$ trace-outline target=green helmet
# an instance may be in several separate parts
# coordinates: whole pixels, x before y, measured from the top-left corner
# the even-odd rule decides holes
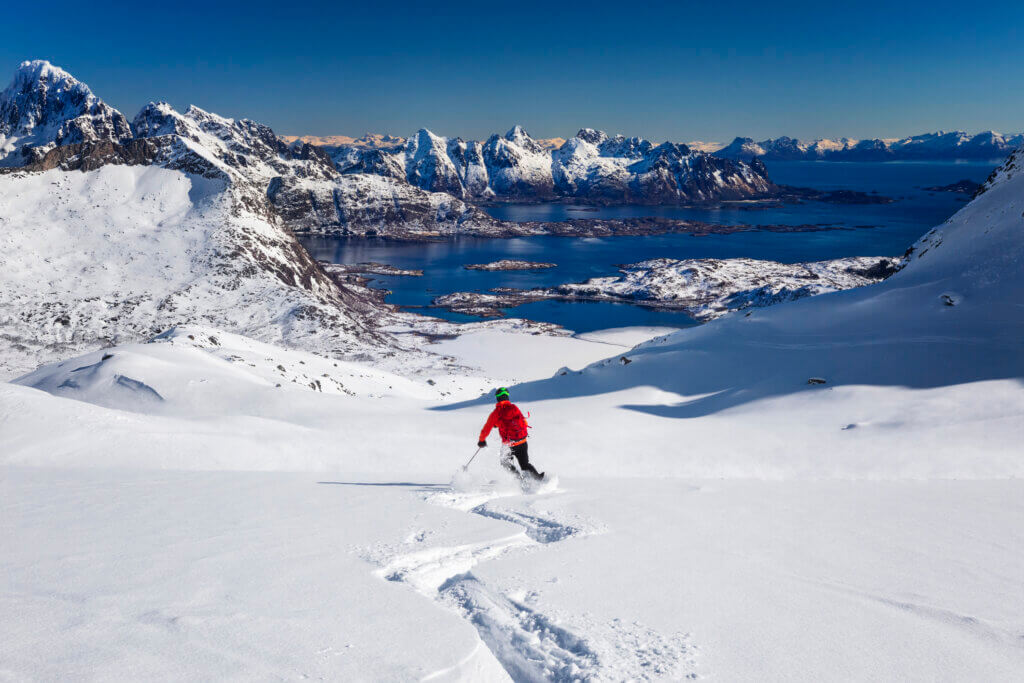
[[[495,390],[495,397],[496,401],[507,400],[509,399],[509,393],[508,389],[504,387],[501,387]]]

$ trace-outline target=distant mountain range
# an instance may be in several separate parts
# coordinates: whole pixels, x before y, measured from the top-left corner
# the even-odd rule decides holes
[[[940,131],[896,139],[820,139],[808,142],[788,137],[782,137],[755,142],[752,138],[737,137],[728,145],[712,153],[718,157],[739,160],[758,158],[765,160],[886,161],[897,160],[952,160],[957,159],[1000,160],[1024,142],[1024,134],[1002,135],[991,130],[973,135],[960,131],[946,132]]]
[[[289,143],[298,142],[311,144],[324,147],[351,146],[370,149],[381,148],[391,148],[405,143],[405,138],[393,136],[386,134],[377,134],[367,133],[357,138],[343,135],[321,136],[308,135],[302,136],[281,136],[283,140]]]
[[[424,128],[408,139],[369,135],[341,145],[315,145],[298,139],[289,143],[265,126],[246,119],[228,119],[192,106],[181,114],[165,103],[149,103],[131,122],[67,72],[41,60],[21,64],[11,85],[0,93],[0,168],[89,170],[108,163],[157,165],[230,181],[261,214],[280,216],[295,230],[381,234],[395,229],[446,233],[472,226],[488,230],[495,221],[463,200],[544,200],[567,198],[606,203],[681,203],[772,197],[782,192],[767,176],[763,163],[718,158],[674,142],[657,145],[638,137],[612,136],[587,128],[552,149],[556,141],[537,142],[519,126],[481,142],[438,137]]]
[[[283,140],[290,143],[298,141],[325,147],[335,147],[348,146],[368,149],[387,148],[397,147],[406,143],[407,138],[382,134],[365,133],[362,137],[355,138],[343,135],[319,136],[310,135],[298,136],[291,136],[287,135],[281,136]],[[556,149],[565,143],[566,138],[556,137],[544,139],[539,138],[534,141],[544,149]],[[717,144],[716,149],[722,146]]]
[[[609,136],[601,131],[585,128],[553,150],[531,138],[521,126],[515,126],[503,135],[493,135],[483,142],[441,137],[423,128],[399,146],[385,147],[350,144],[325,148],[342,173],[372,174],[402,180],[424,190],[447,193],[459,198],[481,200],[535,200],[570,198],[596,202],[658,204],[769,197],[779,192],[761,163],[719,158],[681,144],[667,142],[657,145],[640,137]]]
[[[879,138],[865,139],[841,138],[834,139],[824,138],[807,141],[785,136],[758,141],[748,137],[738,137],[728,144],[706,141],[692,141],[684,144],[692,151],[708,153],[720,158],[748,161],[756,157],[766,160],[884,161],[895,160],[953,160],[957,159],[992,160],[1001,159],[1024,142],[1024,134],[1001,134],[990,130],[972,135],[962,131],[939,131],[902,138]],[[298,141],[331,148],[382,149],[394,149],[405,145],[411,138],[367,133],[358,139],[343,135],[329,136],[282,136],[288,142]],[[568,141],[558,137],[534,140],[543,150],[556,151]]]
[[[497,233],[505,228],[473,204],[495,201],[545,201],[562,199],[606,204],[683,204],[791,196],[795,189],[778,186],[770,179],[762,159],[996,158],[1023,140],[1023,136],[935,134],[897,140],[800,142],[787,137],[758,143],[742,138],[712,154],[681,143],[661,143],[584,128],[568,140],[535,141],[520,125],[482,142],[437,136],[425,128],[408,138],[378,135],[285,140],[265,126],[246,119],[228,119],[192,106],[181,114],[165,103],[149,103],[132,121],[94,95],[86,85],[45,61],[22,63],[9,87],[0,93],[0,168],[88,170],[109,164],[154,165],[227,181],[246,206],[270,220],[280,220],[295,231],[382,235]],[[344,142],[336,145],[313,144],[309,141]]]

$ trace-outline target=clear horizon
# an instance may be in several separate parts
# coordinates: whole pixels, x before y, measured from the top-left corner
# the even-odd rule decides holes
[[[1018,66],[1024,58],[1017,27],[1024,24],[1023,3],[996,2],[967,19],[953,2],[910,2],[896,8],[873,2],[861,6],[856,16],[802,1],[770,8],[754,3],[717,7],[630,8],[627,13],[610,3],[591,3],[585,10],[524,3],[515,12],[450,3],[427,11],[405,3],[340,8],[318,2],[293,3],[286,18],[275,4],[258,1],[241,10],[186,3],[172,16],[158,8],[123,3],[120,10],[101,14],[58,0],[51,13],[62,21],[43,25],[26,7],[9,8],[8,37],[0,48],[0,79],[5,87],[20,61],[45,58],[89,85],[98,96],[130,117],[149,101],[165,100],[181,110],[191,104],[225,116],[258,120],[282,135],[359,136],[367,132],[406,136],[423,127],[443,136],[482,139],[520,124],[535,138],[570,137],[582,126],[658,140],[728,142],[735,138],[893,138],[943,130],[1018,132],[1024,131],[1024,79]]]

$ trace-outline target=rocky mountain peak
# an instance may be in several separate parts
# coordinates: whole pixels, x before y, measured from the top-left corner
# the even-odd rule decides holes
[[[133,120],[131,125],[134,133],[137,137],[153,137],[170,134],[187,135],[187,126],[182,115],[175,110],[168,102],[150,102],[142,108]]]
[[[28,60],[21,63],[16,70],[12,87],[20,89],[49,88],[62,88],[79,90],[87,96],[93,96],[89,88],[63,69],[52,64],[46,60]]]
[[[126,118],[94,95],[89,88],[62,69],[44,60],[33,60],[22,63],[16,71],[11,84],[0,93],[0,165],[19,165],[33,162],[55,146],[86,142],[126,140],[132,138],[131,129]]]
[[[406,144],[409,149],[430,148],[435,147],[440,148],[444,148],[447,143],[446,139],[436,135],[431,131],[425,128],[420,128],[412,137],[408,138]]]
[[[422,127],[405,145],[405,167],[408,182],[423,189],[436,192],[445,192],[461,197],[463,193],[463,188],[456,168],[448,154],[448,141]]]
[[[543,148],[529,135],[521,125],[516,125],[504,134],[503,139],[531,154],[537,154],[543,152]]]
[[[530,138],[529,134],[525,130],[521,125],[516,124],[506,132],[504,137],[508,140],[515,142],[518,142],[525,138]]]
[[[601,156],[631,158],[636,159],[640,158],[649,152],[654,147],[651,143],[645,139],[640,137],[631,137],[627,138],[620,134],[607,139],[599,145]]]
[[[576,137],[594,145],[599,145],[609,138],[605,132],[589,128],[582,128],[577,133]]]

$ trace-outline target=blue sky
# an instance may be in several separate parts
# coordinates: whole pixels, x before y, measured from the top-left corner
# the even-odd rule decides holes
[[[569,136],[583,125],[661,140],[728,140],[735,136],[898,136],[939,129],[1024,131],[1024,2],[988,2],[974,6],[960,2],[681,2],[663,5],[639,2],[541,3],[408,3],[248,2],[243,5],[185,2],[94,3],[51,1],[42,6],[24,2],[5,9],[0,71],[12,71],[23,58],[46,58],[67,69],[130,117],[149,100],[165,100],[180,108],[193,104],[229,116],[253,118],[284,134],[360,134],[367,131],[406,135],[423,125],[440,134],[479,138],[521,122],[535,137]]]

